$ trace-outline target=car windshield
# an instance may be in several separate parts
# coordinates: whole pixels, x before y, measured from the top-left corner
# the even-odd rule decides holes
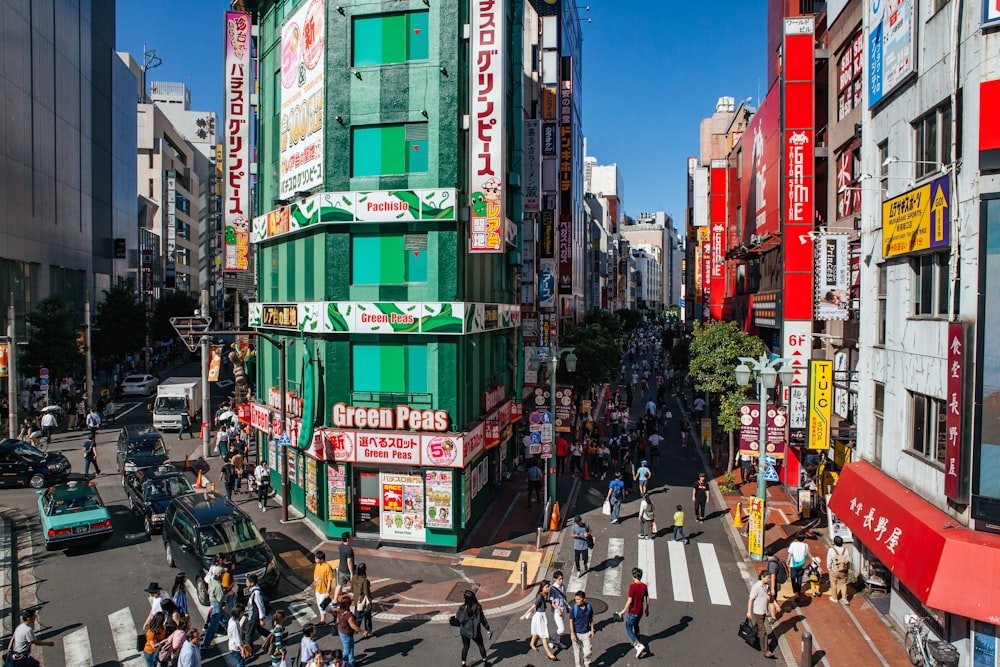
[[[19,444],[14,449],[15,453],[19,456],[25,459],[39,461],[45,459],[45,454],[36,448],[26,444]]]
[[[170,410],[180,411],[184,409],[185,405],[185,399],[182,397],[161,397],[157,399],[156,408],[157,410],[166,411],[172,411]]]
[[[103,505],[99,496],[95,494],[87,493],[80,493],[67,496],[50,496],[49,513],[52,516],[66,515],[101,508]]]
[[[193,493],[193,489],[187,479],[181,476],[149,480],[145,488],[145,496],[146,500],[154,500],[158,499],[178,496]]]
[[[199,532],[205,555],[227,554],[252,548],[263,543],[263,539],[256,527],[248,517],[235,515],[230,520],[214,525],[202,527]]]
[[[130,443],[128,450],[128,455],[133,456],[155,456],[166,455],[166,449],[162,439]]]
[[[127,376],[123,381],[123,383],[142,383],[146,381],[146,378],[143,376]]]

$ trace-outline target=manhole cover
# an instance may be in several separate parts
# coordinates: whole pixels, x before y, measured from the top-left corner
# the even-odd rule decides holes
[[[475,593],[482,586],[478,583],[462,581],[455,584],[446,598],[447,601],[460,603],[464,602],[464,593],[466,590],[470,590]]]
[[[603,614],[608,611],[608,604],[602,600],[588,597],[587,602],[592,605],[593,613],[597,615]]]

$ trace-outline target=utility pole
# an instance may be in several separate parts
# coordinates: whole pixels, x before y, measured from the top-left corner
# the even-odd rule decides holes
[[[85,337],[86,388],[87,402],[92,407],[96,404],[93,400],[93,372],[91,322],[91,314],[90,293],[88,290],[85,297],[84,311]]]
[[[211,411],[210,402],[210,385],[208,380],[209,372],[209,346],[211,337],[207,331],[201,338],[202,403],[202,424],[206,425],[202,429],[203,458],[207,460],[210,455],[210,429],[207,424]],[[209,317],[209,295],[208,290],[201,290],[201,317]],[[191,406],[192,411],[196,406]]]
[[[7,322],[8,356],[8,408],[9,416],[8,435],[11,440],[16,439],[18,432],[17,406],[19,398],[17,393],[16,364],[15,323],[15,316],[14,295],[10,292],[9,299]]]

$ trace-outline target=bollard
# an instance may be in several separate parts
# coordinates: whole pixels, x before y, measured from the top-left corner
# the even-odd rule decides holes
[[[538,526],[536,529],[536,549],[539,550],[541,549],[542,537],[542,527]]]
[[[527,590],[527,563],[523,561],[520,564],[520,571],[521,587],[522,591]]]
[[[812,653],[813,655],[813,639],[810,632],[807,631],[802,634],[802,648],[801,667],[812,667],[813,663]]]

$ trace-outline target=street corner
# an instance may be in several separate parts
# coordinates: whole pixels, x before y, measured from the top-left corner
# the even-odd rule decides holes
[[[506,581],[510,584],[519,584],[521,579],[522,562],[526,573],[526,581],[530,584],[534,583],[542,566],[545,552],[534,549],[533,545],[529,547],[524,545],[507,543],[476,549],[474,554],[468,552],[459,563],[464,568],[475,568],[488,570],[501,571],[507,573]]]

